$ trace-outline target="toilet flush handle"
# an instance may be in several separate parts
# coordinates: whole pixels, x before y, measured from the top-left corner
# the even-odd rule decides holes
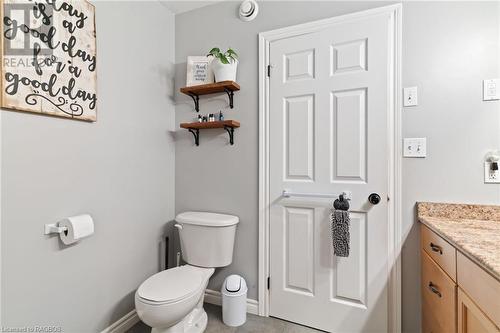
[[[181,224],[174,224],[174,227],[178,228],[180,230],[184,229],[183,228]]]

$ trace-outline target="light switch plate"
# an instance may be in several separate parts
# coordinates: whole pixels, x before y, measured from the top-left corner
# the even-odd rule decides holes
[[[418,104],[418,91],[417,87],[408,87],[403,89],[403,105],[406,107],[413,106],[417,106]]]
[[[404,157],[419,158],[425,158],[426,156],[426,138],[405,138],[404,141],[404,148],[403,155]]]
[[[500,170],[494,170],[496,171],[491,170],[491,162],[486,161],[485,163],[484,161],[484,182],[487,183],[500,183]]]
[[[496,100],[500,100],[500,79],[490,79],[488,80],[483,80],[483,100],[486,101]]]

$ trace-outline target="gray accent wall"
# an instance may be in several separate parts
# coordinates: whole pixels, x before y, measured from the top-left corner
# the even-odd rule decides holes
[[[4,327],[18,327],[51,325],[61,327],[64,332],[99,332],[134,308],[134,293],[139,284],[160,269],[165,224],[174,218],[174,170],[175,146],[171,132],[175,127],[172,78],[174,70],[174,16],[158,1],[124,2],[97,1],[96,5],[98,65],[98,119],[95,124],[17,112],[2,111],[2,178],[2,241],[2,323]],[[43,235],[43,224],[56,222],[65,217],[83,213],[91,213],[95,222],[95,234],[77,245],[66,247],[57,238]]]
[[[420,332],[420,278],[419,237],[415,216],[415,201],[462,202],[500,204],[500,186],[483,184],[483,158],[488,149],[500,149],[500,102],[482,102],[482,80],[500,76],[499,61],[499,45],[500,5],[496,2],[404,2],[403,7],[402,86],[419,86],[419,107],[403,108],[403,135],[407,137],[427,137],[428,158],[422,159],[403,159],[403,230],[402,271],[403,332]],[[185,85],[186,56],[205,54],[212,46],[233,47],[241,55],[237,78],[243,89],[235,95],[235,109],[228,110],[227,99],[224,95],[201,99],[201,113],[215,113],[222,109],[227,119],[235,119],[241,121],[241,128],[236,130],[234,147],[228,144],[226,132],[215,130],[201,132],[200,147],[194,146],[192,135],[183,129],[176,132],[176,213],[191,210],[208,210],[238,215],[241,220],[238,230],[233,264],[216,272],[209,285],[209,289],[219,289],[224,277],[232,273],[242,274],[248,281],[250,298],[257,299],[258,265],[258,33],[265,31],[385,5],[390,2],[275,2],[261,1],[259,15],[255,21],[244,23],[237,18],[238,2],[225,2],[176,15],[176,89]],[[176,93],[176,123],[193,120],[196,116],[190,98]]]

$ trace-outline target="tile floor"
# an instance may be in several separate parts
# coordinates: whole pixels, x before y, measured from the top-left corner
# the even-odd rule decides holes
[[[243,325],[236,328],[226,326],[222,321],[221,307],[209,304],[205,304],[205,309],[208,315],[208,324],[205,333],[306,333],[323,332],[317,330],[292,323],[274,318],[261,317],[249,314],[247,316],[247,322]],[[139,322],[126,333],[150,333],[150,328],[142,322]]]

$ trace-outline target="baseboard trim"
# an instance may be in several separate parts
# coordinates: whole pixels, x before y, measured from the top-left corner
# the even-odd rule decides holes
[[[206,289],[205,293],[205,297],[204,301],[207,303],[221,306],[222,304],[222,296],[221,292],[213,290],[207,289]],[[256,300],[247,298],[247,313],[258,315],[258,301]]]
[[[134,309],[121,318],[119,319],[108,327],[104,329],[101,333],[124,333],[131,328],[137,323],[140,321],[135,309]]]

